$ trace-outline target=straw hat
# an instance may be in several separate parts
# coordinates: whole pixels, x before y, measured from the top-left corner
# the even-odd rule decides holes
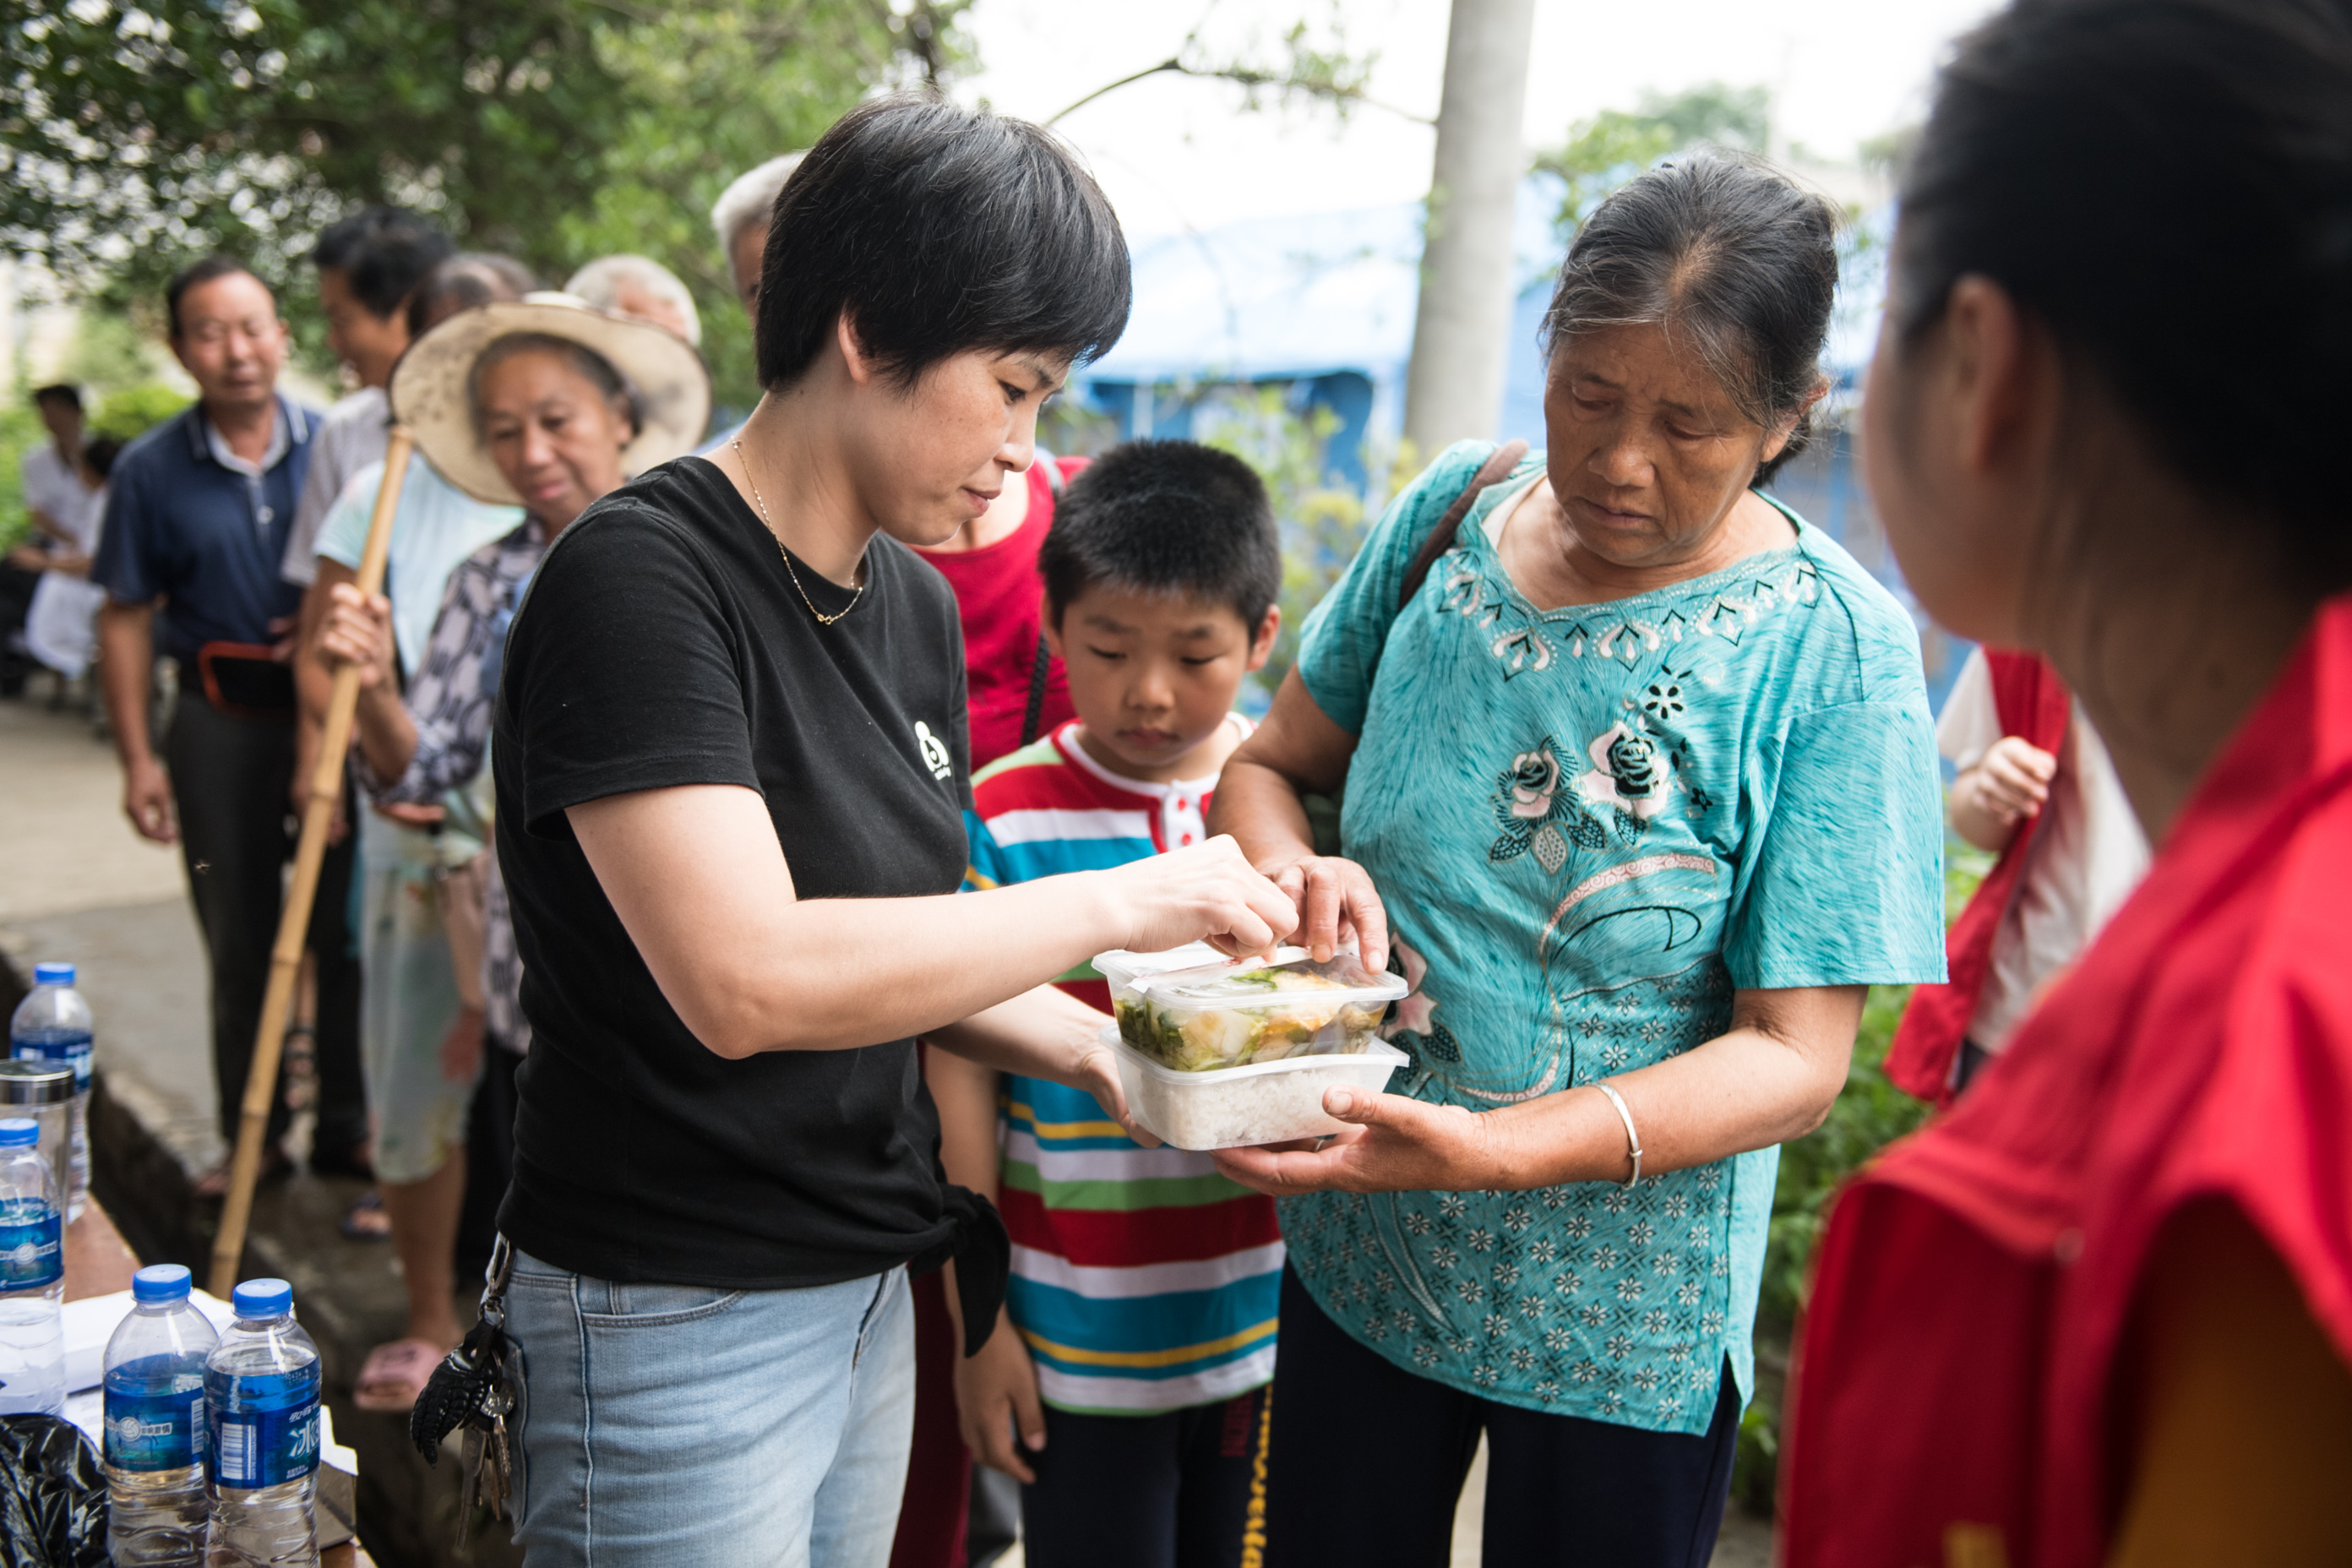
[[[413,430],[418,447],[439,472],[466,493],[487,503],[521,504],[476,433],[467,384],[483,351],[499,340],[519,333],[545,334],[576,342],[600,354],[637,393],[641,416],[640,433],[622,452],[622,469],[631,477],[696,448],[705,431],[712,402],[709,373],[696,350],[664,327],[597,310],[574,296],[536,291],[520,300],[483,305],[450,317],[412,344],[394,367],[388,392],[394,416]]]

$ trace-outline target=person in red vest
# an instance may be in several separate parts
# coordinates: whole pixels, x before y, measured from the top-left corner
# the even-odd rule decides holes
[[[1890,1052],[1887,1072],[1899,1088],[1939,1105],[1966,1089],[1986,1064],[2000,1054],[2044,988],[2082,953],[2147,871],[2148,844],[2096,731],[2050,662],[2028,652],[1980,648],[1969,655],[1946,700],[1937,728],[1939,751],[1958,770],[1947,804],[1950,826],[1966,842],[2000,857],[1947,938],[1948,983],[1916,988]]]
[[[1870,479],[1889,540],[1922,606],[1958,634],[2042,655],[2082,700],[2158,852],[2147,879],[2012,1038],[1999,1068],[1921,1134],[1891,1150],[1836,1201],[1796,1356],[1780,1479],[1780,1560],[1791,1568],[2161,1568],[2195,1563],[2295,1568],[2352,1560],[2352,562],[2341,441],[2352,399],[2352,6],[2340,0],[2018,0],[1956,46],[1903,179],[1886,312],[1864,414]]]

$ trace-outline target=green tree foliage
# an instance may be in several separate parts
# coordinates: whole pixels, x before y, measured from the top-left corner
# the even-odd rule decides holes
[[[155,425],[176,415],[193,400],[188,395],[161,383],[146,382],[106,395],[90,413],[87,426],[90,436],[106,437],[126,444]]]
[[[1536,155],[1535,169],[1559,176],[1567,185],[1557,221],[1564,235],[1571,235],[1610,193],[1664,156],[1704,142],[1759,151],[1766,144],[1770,121],[1770,94],[1762,86],[1733,87],[1716,81],[1668,95],[1646,93],[1636,110],[1608,110],[1572,125],[1562,145]]]
[[[1742,1420],[1733,1492],[1745,1507],[1769,1516],[1772,1509],[1781,1394],[1780,1372],[1811,1282],[1811,1264],[1830,1201],[1848,1179],[1892,1142],[1921,1126],[1929,1109],[1892,1085],[1883,1067],[1910,989],[1906,987],[1873,986],[1867,998],[1844,1089],[1820,1129],[1781,1149],[1758,1316],[1757,1339],[1764,1387]],[[1956,919],[1990,866],[1991,858],[1948,837],[1945,891],[1947,923]]]
[[[318,229],[352,204],[389,200],[436,214],[468,247],[509,251],[555,281],[592,256],[623,248],[651,255],[686,276],[711,323],[722,399],[748,400],[748,335],[705,219],[710,200],[742,168],[807,142],[873,87],[941,77],[964,57],[952,21],[965,0],[706,0],[662,6],[623,0],[0,0],[0,247],[39,261],[78,293],[146,289],[189,255],[221,247],[246,257],[272,282],[288,282]]]
[[[1196,416],[1195,426],[1204,443],[1235,454],[1257,470],[1267,487],[1283,538],[1284,580],[1279,602],[1284,619],[1273,656],[1255,678],[1270,697],[1297,659],[1299,634],[1307,615],[1330,589],[1360,548],[1372,522],[1416,469],[1410,444],[1400,443],[1393,450],[1366,449],[1362,458],[1373,482],[1365,489],[1352,488],[1331,471],[1329,444],[1340,422],[1328,407],[1295,408],[1286,383],[1218,391],[1215,402]]]
[[[1252,38],[1240,49],[1222,48],[1208,41],[1209,25],[1216,7],[1213,5],[1169,58],[1095,88],[1048,119],[1049,126],[1103,96],[1162,73],[1223,81],[1242,87],[1242,108],[1254,112],[1272,105],[1325,105],[1344,121],[1359,105],[1370,105],[1424,124],[1434,124],[1425,117],[1371,98],[1365,89],[1378,58],[1377,52],[1357,53],[1348,44],[1344,14],[1335,2],[1321,30],[1300,18],[1267,49],[1263,38]]]

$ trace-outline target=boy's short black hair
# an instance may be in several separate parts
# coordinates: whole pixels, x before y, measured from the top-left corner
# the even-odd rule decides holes
[[[310,254],[310,260],[319,268],[350,268],[363,247],[389,227],[401,225],[430,226],[425,219],[407,209],[382,204],[369,204],[351,213],[322,229]]]
[[[53,403],[65,405],[79,413],[84,408],[79,390],[72,384],[60,383],[39,387],[35,390],[33,396],[37,407]]]
[[[165,286],[165,300],[170,337],[176,340],[182,335],[180,307],[184,296],[192,289],[226,276],[242,275],[252,277],[270,292],[275,305],[274,291],[248,265],[236,258],[223,253],[213,253],[190,263],[173,275]]]
[[[1095,181],[1056,139],[1038,126],[910,92],[871,100],[845,114],[810,150],[779,193],[769,228],[756,306],[757,376],[765,388],[794,383],[813,363],[845,310],[864,347],[899,385],[909,386],[929,367],[966,350],[1044,352],[1084,363],[1109,348],[1125,330],[1132,297],[1128,250],[1115,214]]]
[[[1255,469],[1228,452],[1184,440],[1142,440],[1116,447],[1077,475],[1060,500],[1038,559],[1050,617],[1057,626],[1066,606],[1096,585],[1147,595],[1192,597],[1231,606],[1253,634],[1277,599],[1283,574],[1279,537],[1268,494]]]

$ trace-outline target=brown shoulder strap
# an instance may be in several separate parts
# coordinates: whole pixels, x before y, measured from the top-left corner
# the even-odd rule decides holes
[[[1528,454],[1528,443],[1516,438],[1500,446],[1483,464],[1422,543],[1405,574],[1400,593],[1398,606],[1400,613],[1412,602],[1438,558],[1450,547],[1460,527],[1484,489],[1507,477]]]

